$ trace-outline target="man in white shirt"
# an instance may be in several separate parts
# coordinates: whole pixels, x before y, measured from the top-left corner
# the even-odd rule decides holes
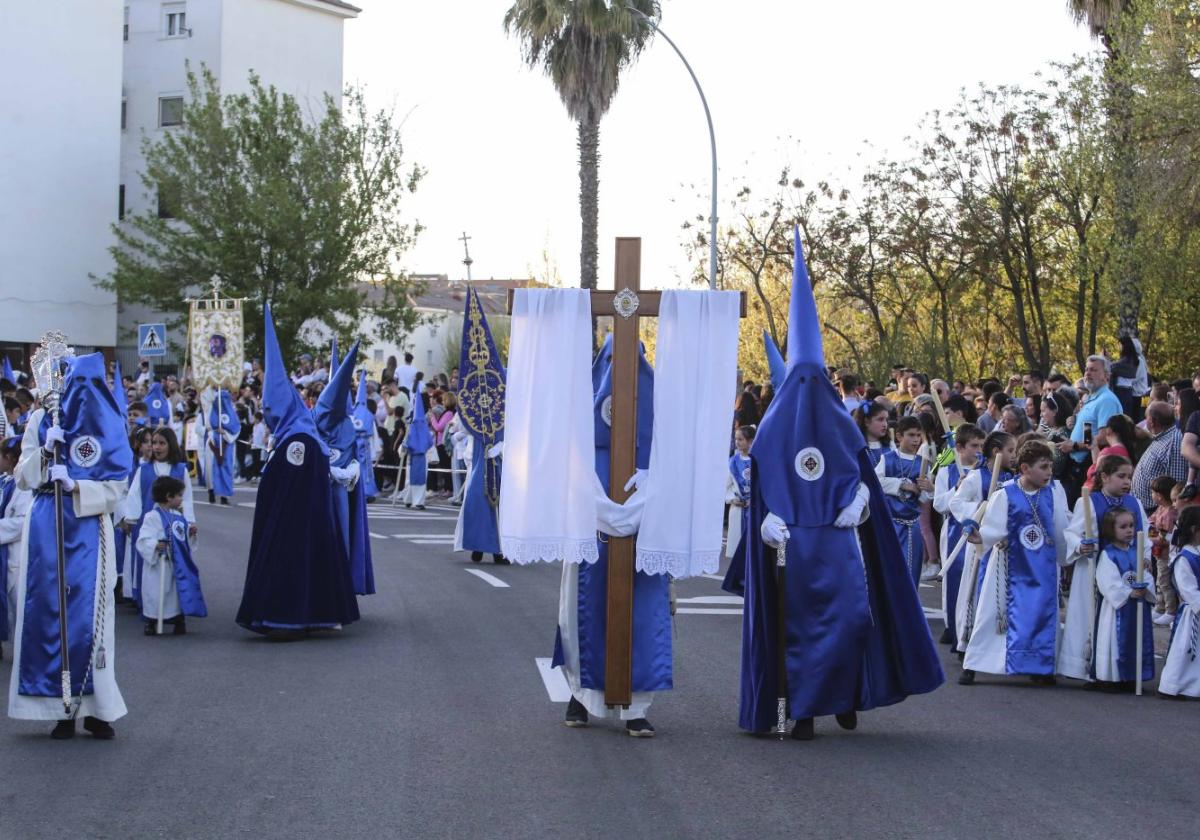
[[[395,381],[398,386],[406,388],[409,394],[413,394],[413,388],[417,372],[416,368],[412,364],[414,358],[412,354],[405,352],[404,357],[405,363],[395,369]]]

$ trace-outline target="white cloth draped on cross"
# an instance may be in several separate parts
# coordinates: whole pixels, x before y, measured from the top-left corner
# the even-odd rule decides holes
[[[647,573],[668,573],[676,577],[716,572],[719,563],[732,396],[735,388],[739,301],[737,292],[668,290],[662,293],[656,356],[654,432],[648,473],[637,477],[638,489],[623,506],[610,499],[595,474],[595,436],[590,373],[590,304],[587,290],[517,290],[514,299],[506,404],[506,440],[499,523],[503,553],[518,564],[539,561],[596,562],[596,531],[624,537],[639,531],[636,568]]]

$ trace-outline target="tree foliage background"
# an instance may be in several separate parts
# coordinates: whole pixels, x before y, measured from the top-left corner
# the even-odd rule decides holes
[[[114,271],[98,283],[117,292],[120,301],[145,304],[172,316],[176,326],[187,316],[184,299],[202,292],[216,275],[226,296],[244,297],[247,349],[260,354],[263,304],[270,301],[285,359],[324,340],[312,326],[319,324],[345,342],[358,338],[364,315],[377,315],[382,339],[400,340],[420,320],[410,301],[417,289],[398,265],[420,230],[419,224],[401,220],[402,200],[417,188],[423,174],[419,166],[405,164],[398,127],[388,113],[368,113],[360,92],[348,89],[341,108],[328,96],[317,114],[306,113],[296,99],[251,76],[248,93],[222,96],[214,75],[203,67],[199,74],[189,71],[182,125],[142,141],[146,164],[142,180],[150,208],[115,225]],[[168,219],[155,205],[169,209]]]
[[[744,372],[761,382],[767,375],[760,334],[765,329],[785,347],[794,224],[800,227],[819,305],[828,360],[882,383],[895,360],[946,378],[977,378],[1031,368],[1058,369],[1076,377],[1087,355],[1100,351],[1115,355],[1122,290],[1116,276],[1122,259],[1137,265],[1138,327],[1152,374],[1162,377],[1189,374],[1197,361],[1193,338],[1200,313],[1200,236],[1200,98],[1200,0],[1157,0],[1137,4],[1120,25],[1132,27],[1122,69],[1134,89],[1132,139],[1136,175],[1134,254],[1118,253],[1114,222],[1118,151],[1108,124],[1111,84],[1103,51],[1047,69],[1032,86],[979,87],[919,121],[907,152],[877,161],[857,183],[810,182],[786,164],[772,189],[741,188],[724,209],[718,244],[720,281],[724,288],[745,289],[750,297],[749,317],[743,321],[740,360]],[[705,275],[708,243],[704,214],[686,221],[697,282]]]

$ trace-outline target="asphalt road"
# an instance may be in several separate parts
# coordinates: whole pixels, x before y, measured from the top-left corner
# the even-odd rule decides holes
[[[658,698],[650,712],[659,737],[633,740],[613,723],[566,729],[561,678],[538,667],[552,652],[560,568],[475,566],[450,551],[453,509],[417,513],[373,505],[371,524],[378,595],[361,599],[363,620],[343,630],[292,643],[269,642],[235,626],[251,523],[253,492],[240,490],[232,508],[199,507],[201,538],[196,553],[211,616],[190,622],[187,637],[144,638],[137,617],[125,607],[118,613],[117,675],[130,710],[112,742],[49,740],[49,725],[0,719],[0,838],[419,838],[672,838],[676,837],[1001,838],[1195,836],[1200,775],[1200,704],[1098,694],[1067,685],[1039,689],[1021,681],[982,677],[974,688],[954,685],[957,665],[942,653],[951,680],[935,693],[860,716],[859,730],[849,734],[822,719],[814,742],[779,741],[742,734],[736,726],[740,616],[715,579],[700,578],[677,585],[675,690]],[[922,600],[935,608],[938,590],[925,587]],[[11,663],[4,661],[0,675],[6,687]]]

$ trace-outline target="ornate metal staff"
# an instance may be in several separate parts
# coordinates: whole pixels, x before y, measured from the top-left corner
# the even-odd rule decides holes
[[[54,428],[60,427],[60,406],[64,385],[61,367],[63,360],[73,355],[72,349],[67,346],[65,335],[58,331],[50,331],[44,334],[39,349],[32,358],[32,366],[42,405],[51,412],[52,424]],[[72,699],[72,684],[70,672],[69,652],[64,522],[62,485],[54,481],[58,597],[59,609],[59,629],[62,669],[61,676],[62,702],[67,713],[71,713]],[[60,464],[60,453],[56,442],[52,456],[54,465]]]
[[[788,717],[788,694],[787,687],[786,646],[787,637],[785,624],[786,598],[785,584],[787,539],[785,538],[776,552],[776,632],[777,655],[776,659],[777,679],[777,712],[776,735],[780,738],[785,737]]]

